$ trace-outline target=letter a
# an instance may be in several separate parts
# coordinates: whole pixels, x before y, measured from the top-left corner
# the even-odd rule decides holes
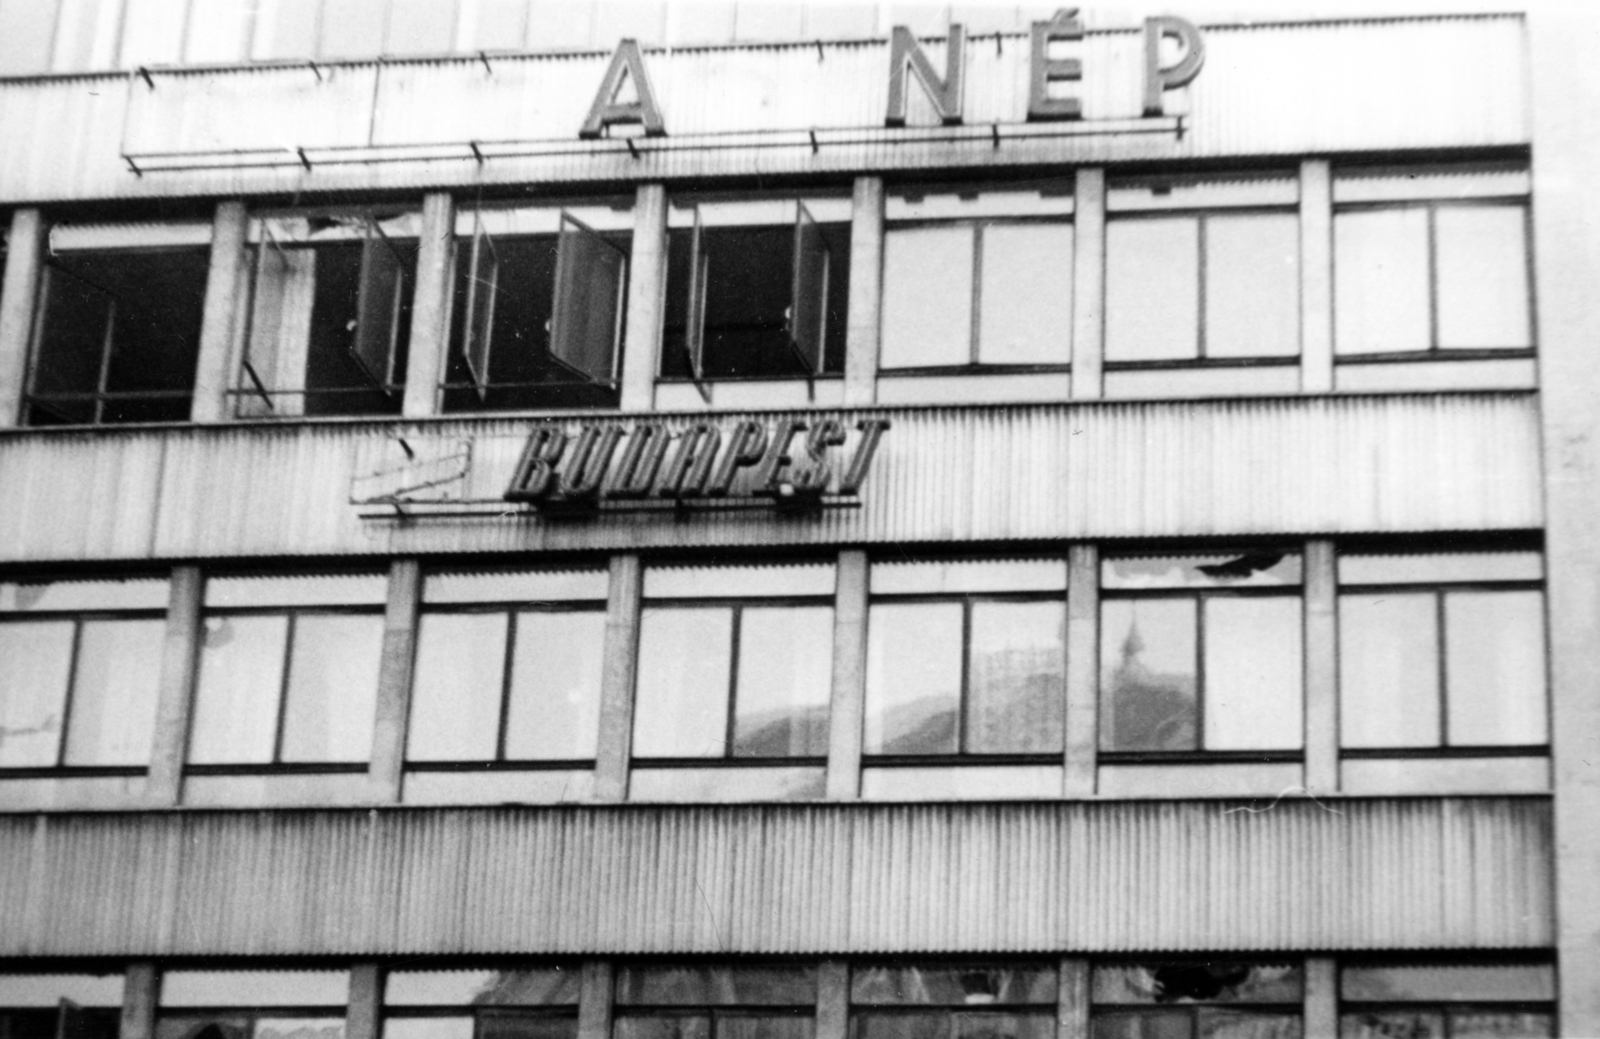
[[[648,136],[662,136],[666,133],[660,111],[657,107],[638,43],[633,39],[622,39],[601,84],[588,115],[580,131],[580,138],[598,138],[603,130],[614,124],[641,124]],[[633,102],[618,102],[618,96],[625,81],[631,81],[638,98]]]

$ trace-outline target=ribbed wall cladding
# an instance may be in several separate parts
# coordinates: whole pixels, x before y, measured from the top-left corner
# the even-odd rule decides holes
[[[0,817],[0,956],[67,955],[529,953],[1255,950],[1538,947],[1552,943],[1550,816],[1542,798],[1334,802],[1282,801],[1273,806],[1219,803],[496,809],[450,811],[197,813]]]
[[[912,131],[885,130],[888,40],[651,50],[645,56],[668,133],[635,156],[618,141],[583,143],[576,138],[610,57],[600,53],[476,58],[318,66],[262,66],[232,70],[154,70],[150,86],[134,74],[0,83],[0,201],[241,194],[536,182],[636,180],[1027,164],[1505,146],[1527,144],[1525,44],[1520,16],[1222,27],[1206,30],[1207,65],[1192,86],[1169,97],[1172,113],[1185,111],[1185,132],[1081,133],[1095,121],[1139,117],[1142,38],[1132,31],[1090,33],[1082,46],[1084,123],[1072,128],[1033,125],[1047,136],[1009,139],[994,148],[987,127],[1026,127],[1029,44],[1026,34],[972,37],[967,44],[965,128],[946,132],[915,117],[922,93],[912,86]],[[540,144],[482,163],[470,153],[470,142]],[[136,176],[124,155],[143,165],[210,166]],[[925,41],[931,61],[944,68],[943,42]]]

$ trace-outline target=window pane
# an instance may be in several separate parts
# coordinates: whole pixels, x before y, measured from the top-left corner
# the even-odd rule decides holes
[[[1059,558],[943,561],[886,561],[873,563],[870,574],[870,588],[873,595],[915,594],[926,595],[983,592],[1065,592],[1067,578],[1065,561]]]
[[[1107,751],[1197,750],[1196,601],[1186,599],[1111,599],[1101,602],[1101,638],[1102,684],[1100,747]]]
[[[251,1020],[246,1016],[231,1016],[179,1017],[162,1016],[157,1022],[155,1039],[252,1039]]]
[[[972,605],[965,749],[973,753],[1045,753],[1062,751],[1064,715],[1065,611],[1064,602],[1010,603],[980,602]]]
[[[575,600],[606,600],[608,577],[605,569],[586,569],[492,570],[463,570],[429,574],[424,582],[422,598],[423,603],[479,602],[538,603]]]
[[[486,1013],[482,1018],[479,1039],[576,1039],[578,1032],[576,1016],[507,1012]]]
[[[61,611],[74,610],[97,611],[128,609],[165,609],[168,604],[169,588],[166,579],[131,579],[127,580],[38,580],[0,583],[0,611]]]
[[[1555,1035],[1553,1015],[1505,1012],[1501,1013],[1456,1013],[1451,1014],[1450,1029],[1451,1039],[1546,1039]]]
[[[732,612],[727,608],[644,609],[641,620],[633,754],[639,757],[720,757],[725,753],[731,653]]]
[[[978,361],[988,364],[1067,364],[1071,358],[1073,307],[1073,228],[1071,224],[996,224],[982,228],[980,319]]]
[[[1339,667],[1341,745],[1348,748],[1437,746],[1440,741],[1440,703],[1436,597],[1430,593],[1388,593],[1340,595],[1338,609]]]
[[[1300,555],[1280,549],[1260,549],[1201,555],[1165,555],[1107,558],[1102,561],[1101,576],[1102,588],[1111,589],[1279,587],[1301,584],[1302,568]]]
[[[384,604],[386,600],[387,578],[382,573],[334,575],[305,575],[255,574],[211,578],[206,583],[205,604],[212,607],[240,607]]]
[[[1212,216],[1206,220],[1206,356],[1215,358],[1240,357],[1293,356],[1299,354],[1299,243],[1298,218],[1294,213],[1244,216]]]
[[[591,759],[596,755],[606,615],[599,610],[564,613],[527,612],[518,614],[505,748],[509,760]]]
[[[1448,743],[1455,745],[1542,744],[1548,741],[1542,592],[1522,591],[1445,593]]]
[[[1269,1014],[1218,1008],[1203,1008],[1198,1013],[1197,1039],[1299,1039],[1302,1033],[1301,1018],[1293,1014]]]
[[[364,762],[370,757],[383,627],[382,615],[327,615],[307,614],[296,617],[293,632],[292,661],[284,715],[281,759],[286,762]]]
[[[688,598],[730,598],[751,595],[752,591],[763,596],[832,597],[835,592],[835,566],[830,563],[804,563],[787,562],[740,566],[659,566],[646,568],[644,576],[643,593],[646,599]]]
[[[1165,218],[1109,221],[1106,228],[1105,352],[1107,361],[1190,359],[1198,356],[1199,255],[1197,219],[1191,218]]]
[[[952,1025],[953,1039],[1056,1039],[1054,1014],[1039,1013],[1027,1014],[1006,1014],[990,1012],[966,1012],[953,1014]]]
[[[1437,254],[1439,347],[1443,348],[1526,347],[1532,344],[1529,314],[1525,233],[1525,209],[1520,206],[1445,207],[1435,210],[1435,231]]]
[[[808,1016],[755,1016],[741,1015],[722,1015],[717,1022],[717,1039],[810,1039],[814,1034],[814,1020]]]
[[[884,238],[881,368],[965,365],[972,361],[970,349],[974,231],[969,225],[890,230]]]
[[[1427,211],[1423,208],[1340,213],[1334,217],[1335,261],[1335,353],[1346,354],[1424,350],[1430,347]]]
[[[1299,1003],[1303,997],[1303,972],[1299,966],[1283,963],[1256,964],[1223,960],[1202,962],[1184,961],[1162,963],[1096,966],[1092,973],[1092,1002],[1113,1004],[1187,1002],[1268,1003]]]
[[[87,621],[81,625],[77,663],[71,696],[65,762],[69,765],[146,765],[151,748],[165,624],[162,619]]]
[[[709,1018],[698,1016],[637,1016],[630,1015],[620,1017],[616,1024],[616,1039],[710,1039],[711,1034]]]
[[[341,1017],[317,1018],[290,1018],[261,1018],[256,1020],[251,1039],[342,1039],[346,1020]]]
[[[862,967],[853,971],[851,1001],[858,1004],[938,1004],[958,1006],[976,1004],[1053,1004],[1057,997],[1057,976],[1054,967],[1033,964],[1023,964],[1007,967],[955,964],[951,965]]]
[[[852,1019],[852,1039],[951,1039],[951,1018],[948,1012],[940,1011],[931,1013],[916,1013],[912,1014],[858,1013]]]
[[[1150,1011],[1105,1013],[1100,1011],[1093,1015],[1091,1026],[1091,1039],[1193,1039],[1189,1014],[1182,1011]]]
[[[1341,997],[1347,1001],[1379,1002],[1400,1001],[1476,1002],[1547,1001],[1555,998],[1554,970],[1550,964],[1477,964],[1347,967],[1341,971]]]
[[[391,971],[385,979],[385,1004],[391,1006],[532,1005],[577,1004],[579,997],[579,974],[576,968],[554,968],[498,971],[494,970]]]
[[[0,767],[45,767],[57,764],[74,634],[74,623],[65,620],[0,624]]]
[[[430,1016],[413,1018],[390,1017],[385,1020],[382,1033],[383,1039],[475,1039],[475,1021],[473,1017],[440,1017]]]
[[[832,672],[833,608],[821,607],[745,607],[741,616],[734,741],[734,755],[751,757],[826,756]]]
[[[750,1006],[793,1005],[814,1005],[817,990],[815,969],[804,966],[753,966],[664,966],[624,967],[619,972],[615,999],[618,1004],[667,1006],[740,1005]]]
[[[17,973],[0,975],[0,1007],[40,1007],[57,1008],[61,999],[66,998],[82,1006],[101,1007],[118,1007],[123,1003],[124,977],[121,973],[100,975],[82,974],[59,974]]]
[[[1209,598],[1205,605],[1205,748],[1211,750],[1297,749],[1303,747],[1302,644],[1302,611],[1299,597],[1267,597],[1259,598]]]
[[[1340,1030],[1341,1039],[1390,1039],[1400,1036],[1410,1039],[1445,1039],[1443,1015],[1436,1011],[1415,1011],[1394,1010],[1381,1012],[1346,1014],[1341,1017]]]
[[[269,763],[273,759],[289,619],[282,616],[206,617],[203,628],[198,685],[194,708],[188,760],[196,764],[231,763]]]
[[[507,616],[500,613],[450,615],[425,613],[420,617],[407,750],[408,761],[454,760],[490,760],[496,757],[499,733],[502,685],[507,633]]]
[[[159,1005],[185,1007],[286,1007],[343,1006],[348,996],[348,970],[255,971],[197,970],[169,970],[162,973]]]
[[[864,751],[869,754],[955,754],[961,677],[963,608],[960,603],[925,604],[875,604],[870,607]]]
[[[1341,584],[1381,584],[1504,581],[1538,581],[1544,577],[1542,555],[1536,551],[1493,551],[1472,553],[1427,552],[1362,555],[1340,553],[1338,560],[1338,579]]]

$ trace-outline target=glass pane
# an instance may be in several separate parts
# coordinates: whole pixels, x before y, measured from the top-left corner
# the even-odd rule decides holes
[[[620,1004],[670,1006],[697,1005],[812,1005],[816,999],[816,975],[813,967],[767,966],[697,966],[623,967],[618,974],[616,1002]]]
[[[162,973],[160,1000],[161,1006],[202,1007],[284,1007],[343,1006],[348,997],[348,972],[343,970],[311,971],[245,971],[169,970]]]
[[[1297,749],[1304,745],[1302,679],[1302,609],[1299,597],[1209,598],[1205,604],[1205,674],[1204,747],[1209,750],[1252,750]]]
[[[835,594],[835,567],[830,563],[792,563],[787,562],[740,566],[666,566],[650,567],[645,570],[643,592],[645,599],[742,597],[758,594],[762,596],[831,597]]]
[[[425,613],[420,617],[410,720],[407,738],[407,759],[413,761],[457,760],[487,761],[497,757],[508,616],[498,613],[457,615]]]
[[[952,964],[920,967],[860,967],[852,972],[852,1002],[858,1004],[937,1004],[957,1006],[983,1004],[1054,1004],[1057,999],[1056,971],[1051,966],[1030,964],[999,968],[989,966]]]
[[[870,570],[870,589],[873,595],[1038,592],[1065,592],[1067,577],[1065,561],[1061,558],[988,560],[888,562],[875,562]]]
[[[809,1016],[757,1016],[755,1015],[720,1015],[716,1024],[717,1039],[811,1039],[815,1031],[813,1018]]]
[[[292,635],[292,659],[283,726],[281,759],[286,762],[366,762],[371,754],[375,704],[383,634],[382,615],[328,615],[306,614],[296,617]]]
[[[82,1006],[103,1007],[120,1007],[123,1001],[124,976],[120,973],[102,975],[17,973],[0,975],[0,1007],[57,1007],[61,999],[66,998]]]
[[[805,205],[797,204],[792,297],[788,322],[791,342],[810,372],[822,372],[825,362],[825,348],[828,342],[842,336],[843,329],[828,327],[828,295],[831,260],[828,241]]]
[[[597,610],[559,613],[532,612],[518,613],[504,756],[510,760],[593,759],[597,748],[606,614]]]
[[[1394,1010],[1379,1012],[1346,1014],[1341,1017],[1340,1028],[1341,1039],[1434,1039],[1446,1039],[1443,1015],[1436,1011],[1415,1011]]]
[[[1060,753],[1063,739],[1065,646],[1065,604],[1060,601],[1028,603],[978,602],[972,606],[966,726],[966,750],[973,753]]]
[[[827,752],[829,708],[832,676],[833,608],[817,607],[745,607],[741,615],[733,755],[747,757],[824,756]]]
[[[1190,1014],[1182,1011],[1152,1011],[1095,1013],[1091,1021],[1091,1039],[1193,1039]]]
[[[1288,214],[1207,217],[1205,228],[1206,250],[1205,354],[1211,358],[1297,356],[1300,336],[1298,215]]]
[[[383,1039],[475,1039],[475,1020],[472,1016],[456,1017],[389,1017],[384,1021],[382,1033]]]
[[[615,1028],[616,1039],[711,1039],[710,1018],[698,1016],[640,1016],[627,1015],[618,1018]]]
[[[952,1032],[955,1039],[1055,1039],[1055,1025],[1054,1014],[1041,1013],[1023,1014],[1008,1014],[988,1012],[955,1013],[952,1018]]]
[[[1435,210],[1439,343],[1440,348],[1525,347],[1532,345],[1525,235],[1526,210],[1522,206],[1444,207]]]
[[[731,654],[732,610],[725,608],[645,608],[641,620],[633,752],[636,757],[721,757],[725,754]]]
[[[963,609],[961,603],[879,604],[870,606],[865,714],[864,752],[868,754],[952,754],[958,751],[957,733],[961,678]]]
[[[85,621],[80,627],[78,655],[71,694],[65,762],[69,765],[146,765],[151,749],[165,625],[164,619]]]
[[[1338,559],[1338,578],[1341,585],[1501,581],[1534,581],[1543,579],[1543,560],[1540,552],[1495,551],[1472,553],[1398,553],[1371,555],[1340,555]]]
[[[1109,221],[1106,228],[1105,360],[1109,361],[1188,359],[1198,357],[1199,283],[1198,222],[1194,217]]]
[[[1445,592],[1446,636],[1447,742],[1453,745],[1524,745],[1548,743],[1545,668],[1546,664],[1542,592],[1530,591]]]
[[[252,1039],[342,1039],[345,1027],[344,1017],[312,1018],[296,1017],[292,1018],[260,1018],[256,1020]]]
[[[1262,549],[1200,555],[1167,555],[1108,558],[1102,561],[1101,587],[1109,589],[1278,587],[1300,585],[1302,568],[1300,555],[1280,549]]]
[[[1337,213],[1334,219],[1335,347],[1338,354],[1353,354],[1424,350],[1430,348],[1430,330],[1427,211],[1423,208]]]
[[[971,362],[972,284],[974,229],[967,225],[895,229],[884,235],[881,368],[965,365]]]
[[[132,579],[128,580],[43,580],[0,583],[0,611],[100,611],[130,609],[164,610],[168,605],[169,585],[166,579]]]
[[[0,768],[45,767],[56,765],[59,752],[75,625],[69,620],[0,624]]]
[[[203,625],[198,684],[191,727],[188,761],[195,764],[236,763],[268,763],[273,761],[289,619],[282,616],[206,617]]]
[[[598,234],[565,219],[559,241],[555,309],[551,330],[550,350],[553,357],[581,377],[604,383],[615,377],[622,316],[621,307],[627,260],[621,251]]]
[[[1339,595],[1338,606],[1340,713],[1341,746],[1349,748],[1438,746],[1440,742],[1440,700],[1436,597],[1430,593],[1389,593]]]
[[[576,1004],[579,997],[580,979],[578,970],[554,967],[545,969],[497,971],[493,970],[392,971],[386,976],[385,1003],[391,1006],[516,1005]]]
[[[514,1012],[490,1012],[482,1017],[478,1039],[576,1039],[578,1033],[577,1018],[569,1013],[564,1015],[518,1013]]]
[[[1100,747],[1109,751],[1195,750],[1198,746],[1196,689],[1197,685],[1196,604],[1193,599],[1104,600],[1101,605],[1101,658],[1102,674]]]
[[[155,1033],[156,1039],[252,1039],[251,1020],[243,1016],[215,1017],[163,1017],[158,1020]]]
[[[980,317],[978,361],[988,364],[1065,364],[1071,361],[1073,306],[1073,226],[1067,223],[990,225],[982,229]]]
[[[304,575],[257,574],[218,577],[207,579],[204,602],[207,607],[236,607],[384,605],[387,593],[387,577],[380,573],[332,575]]]
[[[1303,970],[1298,966],[1281,963],[1258,964],[1224,961],[1095,966],[1092,973],[1092,1001],[1096,1003],[1224,1002],[1235,1003],[1299,1003],[1303,998]]]
[[[1341,971],[1341,997],[1347,1001],[1380,1002],[1401,1001],[1477,1002],[1544,1001],[1555,999],[1554,969],[1550,964],[1452,965],[1346,967]]]
[[[429,574],[424,582],[422,603],[501,602],[522,604],[582,600],[605,601],[608,589],[608,574],[604,568],[562,570],[509,570],[453,571]]]
[[[950,1014],[944,1011],[929,1013],[859,1013],[852,1016],[852,1039],[952,1039]]]
[[[1302,1033],[1301,1018],[1293,1014],[1269,1014],[1218,1008],[1204,1008],[1198,1012],[1198,1039],[1299,1039]]]
[[[1546,1039],[1555,1035],[1553,1015],[1509,1012],[1497,1013],[1458,1013],[1451,1014],[1450,1027],[1450,1039]]]

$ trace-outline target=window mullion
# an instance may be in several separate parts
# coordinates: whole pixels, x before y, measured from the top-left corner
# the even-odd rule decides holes
[[[82,618],[75,618],[73,622],[74,626],[62,710],[62,722],[58,739],[57,758],[56,763],[58,767],[65,765],[70,727],[72,723],[72,711],[82,636],[83,622]]]
[[[728,607],[731,611],[729,660],[726,687],[725,732],[722,759],[731,759],[734,755],[734,744],[736,733],[736,721],[739,663],[743,607],[739,604]]]
[[[283,666],[280,679],[273,748],[271,760],[274,764],[281,763],[283,739],[292,674],[295,637],[299,615],[299,611],[289,611],[287,615],[283,656]]]
[[[511,698],[514,693],[513,684],[513,667],[519,617],[518,610],[507,610],[506,634],[502,667],[500,696],[495,756],[496,761],[506,761],[506,744]]]

